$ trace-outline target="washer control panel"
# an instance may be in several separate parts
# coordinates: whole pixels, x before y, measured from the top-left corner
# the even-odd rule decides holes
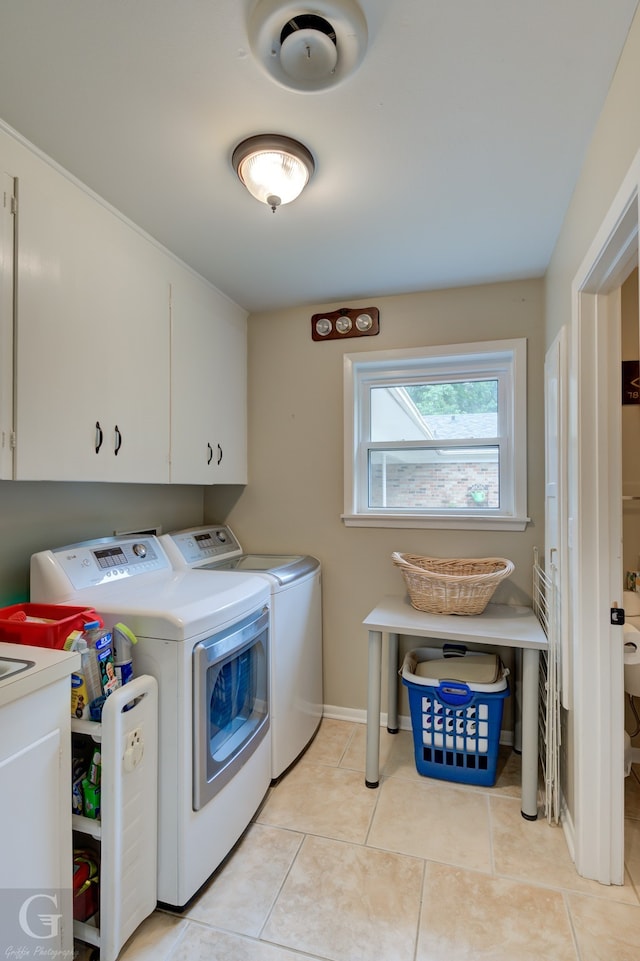
[[[178,551],[183,561],[188,565],[208,560],[216,560],[229,559],[242,553],[239,543],[230,529],[225,526],[195,528],[166,535],[163,539],[169,552]]]
[[[91,542],[86,542],[55,549],[50,552],[56,564],[62,571],[76,590],[131,577],[140,574],[171,569],[170,563],[156,538],[152,536],[123,538],[105,538]]]

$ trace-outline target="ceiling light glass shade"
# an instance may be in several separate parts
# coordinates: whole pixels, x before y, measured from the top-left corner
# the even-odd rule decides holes
[[[315,164],[311,153],[304,145],[288,137],[275,135],[259,135],[247,139],[238,145],[233,153],[232,162],[240,179],[251,195],[258,200],[267,204],[274,210],[279,206],[289,203],[298,197],[314,172]]]

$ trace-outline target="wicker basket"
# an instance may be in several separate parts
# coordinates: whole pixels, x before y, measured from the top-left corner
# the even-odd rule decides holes
[[[399,568],[405,580],[412,606],[422,612],[465,615],[479,614],[483,612],[499,583],[513,572],[515,566],[510,560],[502,558],[458,559],[437,558],[394,552],[392,556],[393,563]]]

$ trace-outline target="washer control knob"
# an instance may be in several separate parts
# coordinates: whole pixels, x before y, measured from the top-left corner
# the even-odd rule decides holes
[[[142,558],[146,557],[147,551],[146,546],[142,543],[135,543],[133,546],[133,551],[136,556]]]

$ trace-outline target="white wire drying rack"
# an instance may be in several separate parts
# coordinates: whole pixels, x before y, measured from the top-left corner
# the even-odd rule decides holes
[[[559,593],[557,589],[557,570],[552,563],[547,573],[540,563],[538,549],[534,548],[533,574],[533,609],[548,640],[548,650],[541,651],[540,662],[539,695],[539,756],[543,772],[545,792],[545,814],[548,822],[558,823],[560,815],[560,754],[561,732],[559,679],[560,675],[559,650]]]

